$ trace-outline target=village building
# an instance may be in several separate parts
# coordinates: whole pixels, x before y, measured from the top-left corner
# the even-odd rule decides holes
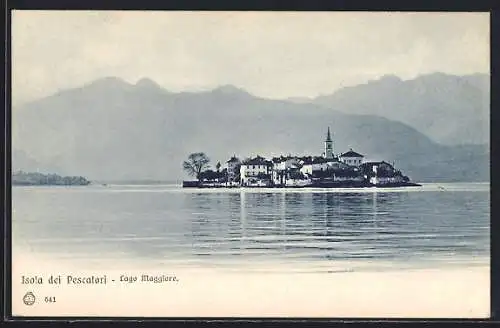
[[[292,156],[282,156],[280,157],[275,157],[272,159],[273,167],[274,170],[282,171],[290,169],[295,167],[299,167],[301,165],[301,161],[298,157]]]
[[[303,164],[300,170],[303,174],[307,175],[311,175],[316,171],[326,171],[328,168],[330,163],[334,162],[333,161],[331,162],[327,159],[323,157],[313,157],[311,158],[307,158],[303,160]]]
[[[250,187],[337,187],[346,186],[350,187],[396,185],[416,185],[409,181],[409,177],[403,176],[401,172],[385,161],[377,162],[364,162],[364,155],[351,150],[336,156],[333,151],[333,142],[329,127],[324,142],[324,153],[320,156],[284,156],[274,157],[270,160],[260,156],[241,161],[235,155],[226,162],[227,167],[222,172],[209,170],[202,172],[200,181],[203,186]],[[200,183],[192,183],[188,181],[185,186],[196,186]]]
[[[362,173],[359,169],[350,167],[349,168],[337,169],[336,168],[333,172],[333,180],[336,182],[345,182],[349,181],[354,182],[361,182],[365,180],[365,179]]]
[[[286,177],[284,186],[289,186],[293,187],[300,186],[306,186],[311,184],[312,180],[308,177],[302,174],[300,171],[296,170],[289,173]]]
[[[275,185],[286,185],[286,181],[291,179],[291,177],[295,172],[299,171],[301,166],[302,166],[301,161],[298,157],[288,156],[283,156],[279,157],[272,158],[273,167],[272,172],[272,180]]]
[[[226,162],[227,168],[227,177],[228,183],[232,184],[233,183],[239,183],[239,176],[240,168],[241,161],[234,155]]]
[[[257,157],[246,160],[241,163],[240,170],[240,182],[242,186],[266,186],[271,184],[271,178],[273,163],[258,155]]]
[[[395,171],[394,167],[390,164],[384,161],[379,161],[381,162],[369,162],[363,163],[360,167],[364,173],[368,175],[368,176],[373,175],[390,175],[395,173]]]
[[[387,184],[407,182],[408,179],[402,175],[400,171],[396,170],[392,165],[384,161],[379,162],[368,162],[361,164],[360,168],[364,174],[364,178],[369,180],[370,183],[374,185],[383,185]]]
[[[352,150],[352,147],[348,152],[344,153],[339,156],[340,161],[346,164],[353,166],[358,166],[362,164],[364,156]]]

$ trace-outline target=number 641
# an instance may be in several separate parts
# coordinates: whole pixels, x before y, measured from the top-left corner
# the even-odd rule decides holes
[[[55,296],[46,296],[44,300],[45,300],[46,303],[55,303],[56,301],[56,300]]]

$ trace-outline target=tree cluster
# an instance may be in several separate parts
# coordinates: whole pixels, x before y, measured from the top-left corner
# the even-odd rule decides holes
[[[55,174],[45,174],[37,172],[27,172],[19,171],[14,173],[12,177],[12,184],[15,185],[87,185],[91,183],[85,178],[81,176],[62,176]]]
[[[183,168],[187,174],[194,177],[199,181],[216,181],[223,182],[227,181],[227,169],[220,170],[222,165],[219,161],[216,165],[216,172],[209,168],[210,159],[205,153],[201,152],[197,152],[189,155],[187,160],[183,162]]]

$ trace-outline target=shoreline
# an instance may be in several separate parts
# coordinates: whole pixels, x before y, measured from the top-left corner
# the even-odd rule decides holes
[[[182,181],[182,188],[215,189],[236,189],[247,188],[270,189],[301,189],[305,188],[316,189],[352,188],[394,188],[417,187],[421,187],[421,184],[411,182],[401,183],[372,184],[370,183],[352,183],[348,182],[330,183],[315,183],[304,185],[274,185],[252,186],[233,185],[233,186],[215,183],[207,183],[195,181]]]
[[[450,182],[444,183],[435,182],[423,183],[418,187],[366,188],[273,188],[248,187],[228,188],[183,188],[181,184],[177,183],[159,184],[109,184],[105,185],[97,184],[92,184],[85,186],[51,186],[47,185],[21,186],[12,186],[11,190],[27,190],[62,190],[86,192],[163,192],[167,193],[171,192],[200,193],[299,193],[375,193],[416,192],[448,192],[459,191],[482,192],[490,192],[491,183],[487,181],[483,182]]]
[[[93,181],[87,185],[60,185],[52,184],[54,185],[42,184],[20,184],[12,183],[11,186],[14,187],[55,187],[59,186],[64,187],[97,187],[121,187],[134,186],[141,187],[139,186],[150,187],[158,187],[173,186],[177,187],[182,188],[182,181],[176,181],[156,182],[152,183],[144,182],[130,183],[126,182],[120,183],[122,182],[103,182]],[[491,181],[460,181],[434,182],[421,182],[417,184],[423,187],[427,186],[438,185],[442,186],[459,185],[487,185],[491,184]],[[232,187],[227,187],[223,187],[229,189],[234,188],[262,188],[260,187],[244,187],[240,186]],[[274,188],[277,189],[290,188],[291,190],[294,186],[286,186],[279,188]]]

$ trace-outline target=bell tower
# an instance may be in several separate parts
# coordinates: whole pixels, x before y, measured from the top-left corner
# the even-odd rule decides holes
[[[325,151],[324,152],[324,157],[327,159],[333,159],[333,142],[331,138],[330,128],[328,126],[327,136],[325,141],[324,144]]]

